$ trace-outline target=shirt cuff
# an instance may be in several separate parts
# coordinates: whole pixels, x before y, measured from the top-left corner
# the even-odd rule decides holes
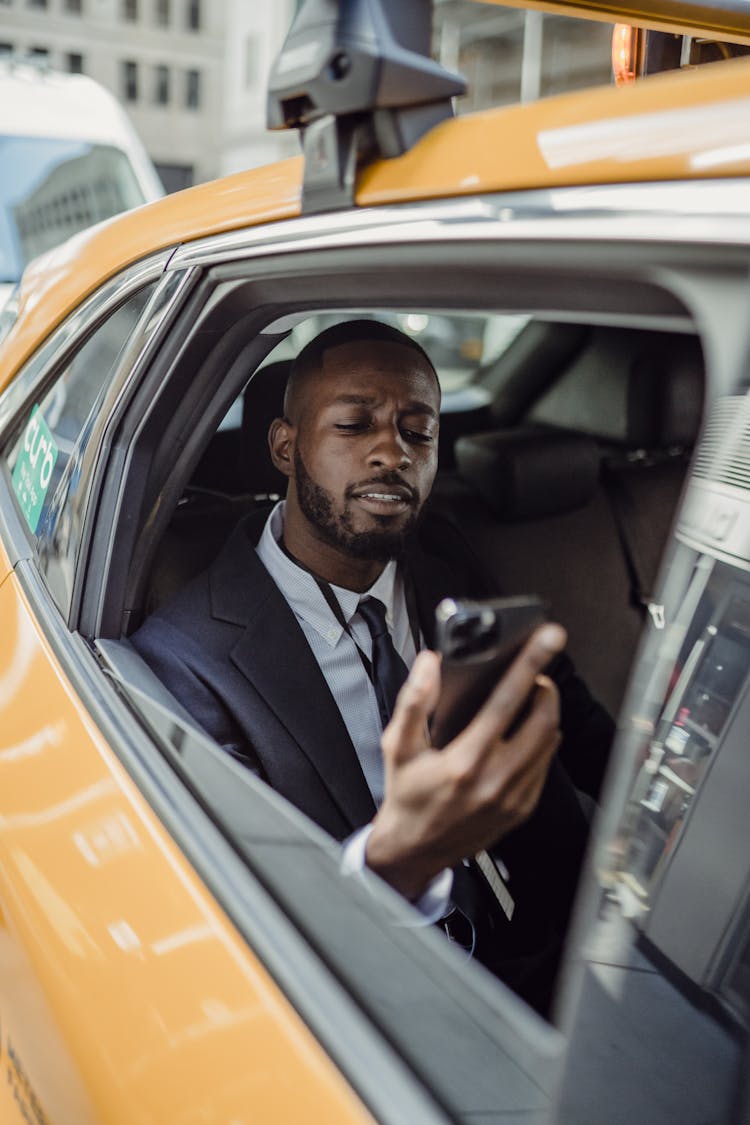
[[[427,925],[436,922],[446,915],[451,909],[450,897],[453,884],[453,873],[450,868],[446,868],[432,879],[420,897],[411,903],[420,916],[413,925]],[[342,846],[341,869],[343,875],[358,875],[366,868],[366,846],[373,826],[370,824],[360,829],[347,839]]]

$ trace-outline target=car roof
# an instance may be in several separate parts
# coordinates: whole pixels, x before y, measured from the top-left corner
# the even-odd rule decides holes
[[[403,156],[375,162],[361,173],[354,198],[361,207],[525,189],[632,182],[747,176],[750,172],[750,59],[739,59],[708,65],[692,71],[659,75],[627,88],[598,88],[452,118],[435,127]],[[215,234],[300,216],[303,170],[301,156],[197,186],[99,224],[31,263],[23,277],[18,299],[19,316],[2,349],[1,388],[51,330],[91,292],[123,268],[155,252]],[[718,153],[716,160],[705,160],[706,153]]]

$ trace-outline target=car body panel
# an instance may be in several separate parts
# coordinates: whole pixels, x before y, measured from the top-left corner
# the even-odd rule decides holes
[[[578,93],[450,120],[429,133],[419,145],[401,157],[373,165],[363,173],[357,198],[362,206],[431,196],[473,194],[484,191],[594,184],[694,179],[704,176],[745,176],[750,169],[750,67],[744,59],[735,64],[706,67],[690,74],[659,75],[626,90],[614,88]],[[467,157],[457,161],[456,151]]]
[[[591,19],[609,23],[624,22],[643,28],[703,36],[712,33],[722,40],[740,43],[750,43],[750,7],[745,0],[722,0],[721,5],[700,2],[700,0],[681,0],[664,4],[618,2],[603,2],[599,0],[513,0],[513,5],[507,5],[504,0],[481,0],[482,3],[534,10],[584,19]]]
[[[12,563],[1,541],[0,544],[0,586],[2,583],[13,568]]]
[[[357,187],[356,204],[361,207],[458,195],[471,195],[523,188],[740,176],[750,172],[750,62],[737,60],[691,72],[656,76],[633,87],[586,91],[452,119],[436,127],[404,156],[374,163],[363,171]],[[293,158],[270,167],[241,173],[213,184],[202,185],[135,211],[82,234],[29,266],[19,292],[19,316],[0,353],[0,390],[37,345],[94,288],[145,254],[219,233],[291,218],[301,214],[302,158]]]
[[[370,1121],[366,1111],[207,891],[108,748],[63,675],[14,574],[0,584],[0,710],[3,735],[0,762],[3,815],[0,825],[0,902],[0,955],[3,965],[0,1017],[3,1061],[8,1080],[0,1093],[1,1120],[51,1120],[79,1125],[96,1120],[134,1124],[158,1121],[247,1121],[250,1106],[255,1119],[269,1121],[319,1120],[334,1123]],[[248,1065],[247,1044],[253,1045],[252,1067]]]

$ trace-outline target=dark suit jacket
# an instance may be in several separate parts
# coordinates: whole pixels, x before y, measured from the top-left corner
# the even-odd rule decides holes
[[[278,791],[338,840],[370,821],[376,810],[342,717],[294,615],[254,551],[266,516],[265,512],[241,521],[213,565],[146,621],[131,640],[139,652],[204,729],[227,750],[262,775]],[[498,850],[511,875],[510,886],[517,906],[510,924],[480,879],[464,870],[459,873],[454,896],[477,930],[477,956],[542,1011],[547,1006],[587,836],[587,822],[570,779],[595,796],[601,779],[613,730],[610,718],[592,699],[566,657],[551,670],[560,688],[564,742],[531,820],[501,841]],[[482,596],[490,592],[486,579],[455,530],[444,521],[427,520],[405,557],[415,593],[421,628],[428,644],[432,641],[434,607],[443,596]]]

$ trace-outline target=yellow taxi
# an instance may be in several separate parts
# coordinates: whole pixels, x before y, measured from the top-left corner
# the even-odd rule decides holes
[[[744,1068],[750,1004],[750,759],[750,405],[750,60],[732,59],[610,87],[454,118],[449,107],[462,82],[428,59],[429,18],[421,5],[346,2],[302,5],[270,80],[269,123],[301,130],[303,156],[183,192],[93,228],[30,264],[0,324],[0,1121],[73,1125],[525,1121],[601,1125],[747,1120],[750,1099]],[[211,562],[237,519],[278,499],[283,484],[267,462],[265,436],[293,356],[323,326],[363,315],[397,325],[427,348],[443,386],[440,465],[432,504],[461,531],[505,593],[540,593],[568,630],[570,651],[591,689],[618,719],[617,740],[549,1021],[426,926],[378,879],[342,876],[337,843],[214,743],[143,661],[129,639],[147,617]],[[620,5],[557,2],[556,9],[748,45],[750,17],[745,5],[678,4],[648,16]]]

